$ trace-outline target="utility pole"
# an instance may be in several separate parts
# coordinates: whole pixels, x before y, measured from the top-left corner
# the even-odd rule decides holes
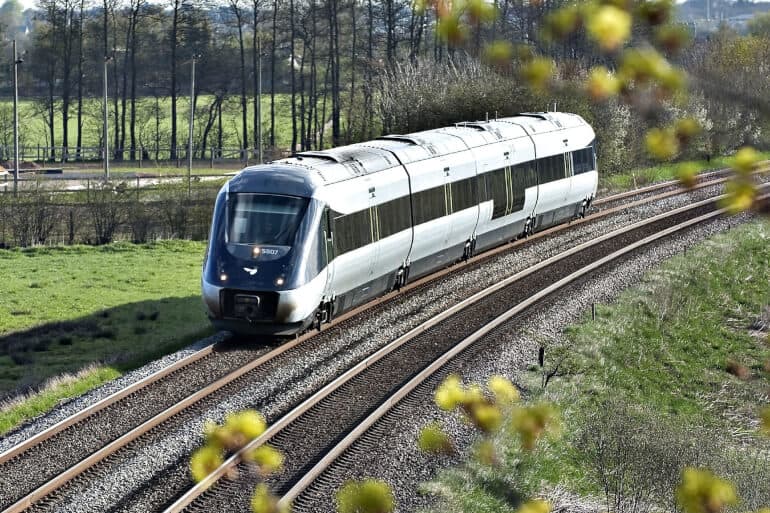
[[[106,56],[105,54],[103,72],[103,141],[104,155],[104,176],[106,181],[109,181],[110,176],[109,173],[109,151],[108,118],[108,86],[107,82],[108,74],[107,70],[108,64],[112,59],[112,56]]]
[[[195,108],[194,99],[195,75],[195,66],[197,55],[193,55],[192,58],[191,76],[190,99],[189,133],[188,134],[188,167],[187,172],[188,198],[191,194],[191,180],[193,141],[193,135],[194,113]]]
[[[18,191],[19,163],[18,120],[18,65],[22,64],[24,59],[19,59],[17,53],[17,46],[15,38],[13,41],[13,85],[14,89],[13,112],[14,147],[14,196],[16,196]]]
[[[258,37],[258,80],[258,86],[257,95],[258,99],[257,104],[257,122],[258,160],[261,165],[263,162],[263,147],[262,140],[261,117],[261,107],[262,85],[262,60],[261,37]]]

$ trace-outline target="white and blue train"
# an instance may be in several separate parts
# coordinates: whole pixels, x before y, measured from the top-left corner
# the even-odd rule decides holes
[[[292,157],[244,169],[221,188],[216,201],[209,244],[203,268],[202,293],[207,312],[215,327],[239,333],[290,335],[330,320],[335,316],[419,277],[477,252],[584,215],[597,191],[595,132],[580,116],[566,113],[530,113],[483,122],[472,122],[406,135],[389,135],[372,141],[321,151],[303,152]]]

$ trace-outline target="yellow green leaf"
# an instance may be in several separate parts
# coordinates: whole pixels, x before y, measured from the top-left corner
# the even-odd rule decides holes
[[[278,471],[282,468],[284,460],[284,456],[279,450],[267,445],[262,445],[249,452],[246,456],[246,459],[254,462],[260,467],[260,471],[265,475],[273,473]]]
[[[454,452],[454,447],[449,437],[441,428],[437,423],[432,423],[421,429],[418,439],[418,447],[425,452],[435,454],[450,454]]]
[[[516,408],[513,413],[511,420],[511,426],[519,435],[521,439],[523,447],[527,450],[532,450],[541,436],[547,433],[556,434],[559,429],[558,416],[553,407],[547,403],[541,403],[524,407]]]
[[[631,33],[632,16],[626,11],[612,5],[603,5],[596,10],[589,18],[586,23],[588,35],[605,51],[613,51],[623,46],[630,37]]]
[[[234,430],[243,434],[248,438],[253,439],[264,433],[266,427],[266,423],[262,415],[254,410],[246,410],[234,413],[228,415],[225,420],[225,424]]]
[[[434,398],[435,402],[442,410],[449,411],[453,409],[459,404],[463,402],[465,397],[465,390],[458,375],[449,375],[436,390]]]
[[[498,67],[510,67],[513,55],[513,45],[507,41],[498,40],[488,44],[484,50],[484,56],[486,61]]]
[[[755,186],[751,183],[740,177],[735,177],[726,184],[726,197],[722,202],[723,207],[728,209],[733,214],[745,211],[751,208],[756,198],[757,192]]]
[[[540,499],[535,499],[526,502],[520,506],[516,513],[549,513],[551,510],[551,504],[547,501]]]
[[[604,66],[597,66],[591,70],[586,85],[586,90],[589,96],[595,101],[602,101],[618,94],[620,90],[621,84],[620,80],[614,75]]]
[[[488,388],[494,395],[497,402],[501,404],[508,405],[519,401],[520,397],[519,391],[513,383],[503,376],[495,375],[490,378],[488,384]]]
[[[197,482],[201,481],[220,466],[223,464],[223,453],[221,449],[207,445],[205,445],[193,453],[190,464],[192,478]]]
[[[738,150],[732,161],[732,167],[738,172],[742,174],[749,174],[755,169],[760,160],[760,156],[754,148],[746,146]]]
[[[471,409],[471,418],[475,425],[482,431],[486,433],[490,433],[498,429],[502,423],[503,417],[501,410],[495,405],[480,403]]]
[[[535,57],[521,67],[521,73],[522,77],[533,89],[540,90],[546,89],[548,85],[555,73],[556,68],[554,62],[550,59],[539,57]]]
[[[257,486],[251,500],[251,508],[254,513],[290,513],[292,505],[288,504],[278,506],[278,498],[272,495],[265,483],[260,483]]]
[[[676,494],[677,502],[685,513],[718,513],[724,510],[727,506],[735,504],[738,499],[734,487],[731,483],[716,476],[710,470],[691,468],[687,468],[683,471],[682,480],[677,489]]]
[[[676,176],[683,186],[690,188],[694,186],[697,180],[697,174],[700,168],[694,163],[689,162],[687,163],[683,163],[678,165],[676,169]]]
[[[368,479],[363,481],[349,481],[342,486],[338,491],[336,495],[337,504],[339,513],[391,513],[395,507],[395,500],[390,486],[386,483],[382,481],[372,479]]]
[[[645,143],[647,151],[655,158],[661,160],[668,160],[674,157],[679,151],[679,143],[677,138],[673,129],[667,128],[663,129],[659,128],[653,128],[648,131],[645,137]]]

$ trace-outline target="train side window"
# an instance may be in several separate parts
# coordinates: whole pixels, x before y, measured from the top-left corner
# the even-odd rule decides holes
[[[590,145],[589,147],[573,152],[573,158],[575,162],[575,174],[579,174],[591,171],[595,169],[594,152],[594,148]]]
[[[411,205],[409,196],[404,196],[384,203],[378,206],[380,229],[380,238],[384,238],[409,228],[411,227]]]
[[[447,201],[444,184],[441,186],[414,193],[413,201],[415,225],[425,223],[432,220],[446,215],[446,201]]]
[[[334,218],[334,251],[336,256],[352,251],[372,242],[372,234],[369,209],[340,216]]]
[[[453,213],[478,205],[477,192],[477,180],[475,176],[473,177],[450,183],[450,188],[452,208]]]
[[[537,160],[537,165],[540,184],[546,183],[562,179],[566,177],[566,170],[564,154],[561,154]]]

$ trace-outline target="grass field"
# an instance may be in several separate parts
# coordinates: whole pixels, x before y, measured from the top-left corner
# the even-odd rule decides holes
[[[0,409],[0,434],[23,419],[50,408],[51,400],[78,394],[126,371],[174,350],[211,332],[204,314],[199,292],[200,269],[205,246],[202,242],[170,241],[145,245],[115,244],[99,247],[74,246],[0,251],[0,265],[4,270],[2,304],[0,311],[0,397],[24,387],[38,387],[50,378],[76,373],[91,366],[79,379],[62,379],[37,399],[37,404],[16,404]]]
[[[608,175],[599,173],[599,194],[611,194],[644,186],[652,183],[676,179],[678,166],[687,163],[694,164],[699,172],[730,167],[732,156],[721,156],[713,158],[709,161],[704,160],[692,161],[685,161],[673,163],[666,163],[644,168],[632,169],[626,172]],[[762,159],[770,159],[770,152],[760,153]]]
[[[30,160],[35,159],[37,146],[51,146],[45,114],[40,103],[22,99],[19,104],[20,145],[35,149],[32,155],[25,155]],[[83,147],[95,147],[100,145],[103,127],[102,98],[89,98],[84,101]],[[137,110],[137,137],[141,146],[154,148],[156,138],[156,99],[147,97],[139,99]],[[223,146],[227,148],[238,148],[242,137],[240,97],[232,96],[225,101],[223,108]],[[276,145],[280,148],[288,148],[291,143],[291,96],[287,94],[276,94]],[[160,98],[157,103],[157,109],[160,113],[160,122],[158,132],[162,147],[168,148],[171,128],[171,103],[169,98]],[[182,150],[186,146],[189,117],[189,97],[179,97],[177,107],[177,120],[179,144]],[[198,97],[196,104],[196,121],[194,127],[194,140],[200,141],[208,113],[208,107],[214,97],[203,95]],[[270,117],[270,95],[263,95],[261,103],[263,139],[266,148],[269,143]],[[70,145],[75,147],[77,130],[76,110],[72,108],[68,128]],[[7,100],[0,102],[0,118],[11,120],[12,103]],[[60,110],[55,123],[55,147],[62,144],[62,124]],[[253,140],[253,103],[249,100],[247,112],[249,138]],[[0,124],[5,127],[0,135],[12,145],[12,122]],[[110,103],[110,144],[113,144],[116,123]],[[206,146],[216,146],[217,142],[211,132]]]
[[[525,495],[537,494],[545,486],[564,486],[579,494],[589,495],[609,509],[617,496],[633,501],[634,493],[669,510],[674,510],[673,495],[683,466],[696,464],[709,467],[736,483],[742,501],[737,510],[748,511],[770,503],[770,470],[759,450],[770,446],[757,432],[758,412],[770,392],[770,288],[770,220],[747,225],[703,243],[647,275],[640,286],[627,291],[612,305],[598,305],[597,321],[586,320],[568,330],[566,344],[546,352],[546,367],[563,358],[559,374],[543,392],[540,368],[534,365],[524,379],[532,398],[552,400],[563,412],[564,434],[559,440],[544,444],[532,455],[518,450],[518,441],[499,439],[507,458],[500,468],[481,472],[474,463],[447,472],[431,488],[450,491],[445,495],[455,498],[446,511],[514,512],[518,508],[488,484],[505,481]]]

